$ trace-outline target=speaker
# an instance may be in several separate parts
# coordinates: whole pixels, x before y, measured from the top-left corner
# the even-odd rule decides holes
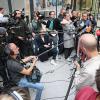
[[[8,55],[14,55],[14,53],[10,48],[10,44],[7,44],[4,49],[4,52]]]

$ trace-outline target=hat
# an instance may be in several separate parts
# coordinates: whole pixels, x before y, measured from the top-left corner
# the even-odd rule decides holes
[[[6,31],[7,31],[4,27],[0,27],[0,36],[2,36],[6,35]]]

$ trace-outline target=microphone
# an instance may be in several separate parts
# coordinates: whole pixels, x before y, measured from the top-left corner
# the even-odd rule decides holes
[[[73,61],[77,61],[81,67],[82,62],[81,58],[77,55],[76,54],[73,58]]]

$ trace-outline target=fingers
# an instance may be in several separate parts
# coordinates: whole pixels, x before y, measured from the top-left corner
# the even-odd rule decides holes
[[[78,62],[76,61],[73,62],[76,68],[79,69],[80,69],[80,66]]]

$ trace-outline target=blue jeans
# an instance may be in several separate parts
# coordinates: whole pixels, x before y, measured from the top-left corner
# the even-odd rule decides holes
[[[22,87],[26,87],[30,88],[37,89],[37,92],[35,100],[40,100],[41,98],[41,96],[43,89],[44,88],[42,83],[36,83],[28,82],[28,81],[25,76],[24,78],[22,78],[18,84],[18,86]]]

